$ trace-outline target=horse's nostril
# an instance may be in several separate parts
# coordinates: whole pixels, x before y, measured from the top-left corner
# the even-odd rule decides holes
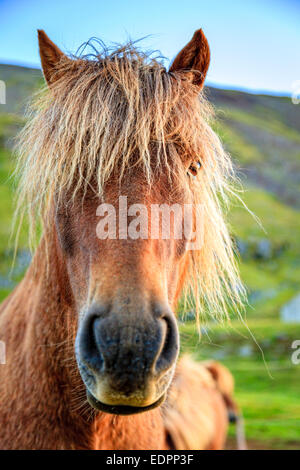
[[[155,371],[158,373],[163,371],[169,368],[173,364],[177,357],[179,345],[178,337],[178,333],[177,326],[175,321],[170,314],[161,318],[161,321],[164,322],[164,326],[163,326],[165,333],[163,337],[163,345],[160,353],[156,361],[155,366]]]
[[[89,369],[99,373],[103,370],[104,364],[103,357],[100,351],[95,334],[95,325],[100,320],[98,316],[94,315],[88,315],[85,319],[81,328],[79,341],[79,345],[80,357]]]

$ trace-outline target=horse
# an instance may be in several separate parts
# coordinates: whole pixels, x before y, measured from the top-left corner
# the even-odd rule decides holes
[[[179,305],[193,306],[197,320],[204,311],[219,319],[231,308],[241,306],[241,286],[231,238],[226,221],[226,206],[232,194],[236,180],[231,160],[211,126],[213,111],[205,96],[203,89],[210,60],[210,48],[201,28],[177,55],[167,71],[160,58],[141,51],[134,42],[88,55],[66,56],[49,38],[43,30],[38,30],[39,50],[46,86],[33,102],[28,119],[18,138],[17,149],[18,200],[16,212],[22,221],[27,216],[32,240],[40,223],[42,234],[31,263],[23,279],[0,307],[0,335],[6,346],[6,364],[0,366],[0,447],[5,449],[167,449],[179,447],[218,448],[223,447],[227,424],[226,409],[220,393],[209,415],[223,435],[196,443],[195,438],[176,438],[176,427],[186,424],[186,433],[190,435],[197,395],[192,379],[197,367],[178,361],[179,337],[176,315]],[[164,235],[165,220],[161,220],[157,236],[152,238],[149,227],[142,231],[141,213],[146,209],[150,226],[154,216],[150,209],[154,207],[171,207],[169,236]],[[190,220],[182,237],[176,236],[183,224],[173,208],[192,207]],[[200,213],[201,245],[192,248]],[[191,406],[180,408],[180,393],[189,399]],[[121,197],[129,207],[127,217],[119,203]],[[99,237],[104,226],[106,235]]]

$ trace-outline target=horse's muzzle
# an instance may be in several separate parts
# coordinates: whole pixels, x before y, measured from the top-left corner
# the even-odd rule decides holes
[[[93,306],[85,316],[80,325],[76,340],[76,357],[80,373],[87,389],[88,402],[95,408],[107,412],[117,414],[132,414],[148,410],[157,406],[163,401],[165,393],[172,379],[179,348],[178,331],[176,321],[172,313],[167,309],[155,308],[153,312],[139,312],[139,314],[115,313]]]

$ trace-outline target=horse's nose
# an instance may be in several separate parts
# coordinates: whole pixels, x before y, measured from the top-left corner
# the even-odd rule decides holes
[[[125,396],[129,396],[139,390],[145,390],[148,381],[155,381],[168,372],[174,365],[178,352],[178,334],[176,322],[171,311],[158,316],[137,314],[133,315],[108,313],[104,314],[98,309],[93,308],[85,317],[81,325],[76,343],[77,360],[79,358],[79,367],[87,385],[92,381],[103,380],[114,391]],[[88,369],[88,378],[86,373]]]
[[[93,307],[81,322],[76,339],[76,356],[80,373],[87,389],[88,401],[93,407],[106,412],[118,414],[129,414],[147,410],[159,405],[163,399],[172,377],[178,352],[178,334],[176,321],[172,313],[166,309],[155,308],[151,311],[140,309],[117,313]]]

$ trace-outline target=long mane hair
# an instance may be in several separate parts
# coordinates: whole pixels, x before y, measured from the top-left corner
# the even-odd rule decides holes
[[[132,43],[111,51],[105,50],[89,57],[62,58],[56,70],[57,78],[50,90],[44,90],[38,94],[31,107],[27,123],[19,136],[17,145],[19,185],[18,194],[18,211],[29,216],[32,231],[37,221],[44,218],[55,195],[56,199],[63,199],[67,193],[71,199],[86,192],[95,180],[94,191],[101,197],[106,183],[116,171],[119,178],[125,178],[127,169],[134,165],[142,170],[149,185],[155,184],[155,175],[167,170],[174,180],[188,188],[195,204],[201,204],[203,208],[203,249],[189,252],[189,268],[184,291],[198,313],[207,312],[222,317],[230,304],[238,308],[243,290],[240,282],[231,239],[224,217],[236,180],[231,161],[211,126],[213,111],[202,92],[190,82],[188,73],[169,73],[158,59],[139,51]],[[189,178],[183,165],[184,158],[194,157],[201,161],[203,167],[196,178]]]

